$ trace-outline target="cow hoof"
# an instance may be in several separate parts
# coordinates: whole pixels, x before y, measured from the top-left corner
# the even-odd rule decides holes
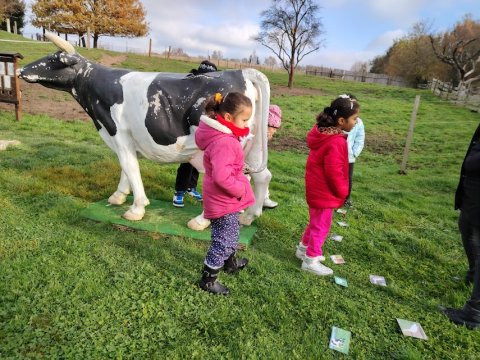
[[[206,219],[196,217],[192,219],[187,223],[188,228],[189,228],[196,231],[200,231],[204,230],[210,226],[210,221]]]
[[[119,191],[117,191],[111,195],[108,200],[108,203],[112,205],[121,205],[125,202],[127,198],[127,194],[124,193]]]
[[[249,226],[254,221],[255,217],[253,215],[247,214],[243,213],[245,214],[241,214],[239,218],[240,224]]]
[[[133,212],[132,210],[129,210],[122,215],[123,217],[124,218],[131,221],[138,221],[143,219],[145,213],[144,211],[140,213]]]

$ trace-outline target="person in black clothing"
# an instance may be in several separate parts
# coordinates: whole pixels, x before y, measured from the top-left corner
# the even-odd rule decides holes
[[[462,165],[460,179],[455,196],[455,209],[460,209],[459,221],[458,222],[464,248],[467,256],[469,267],[465,279],[468,284],[473,282],[473,290],[469,300],[468,299],[463,307],[459,309],[451,308],[447,308],[443,310],[444,314],[453,322],[457,324],[464,325],[471,329],[480,327],[480,124],[474,134]]]
[[[176,207],[184,207],[184,198],[185,194],[188,194],[199,201],[203,201],[202,195],[196,190],[199,174],[198,170],[189,163],[181,163],[177,171],[175,190],[172,203]],[[203,60],[197,69],[192,69],[187,76],[196,76],[205,73],[217,71],[217,67],[211,62],[207,60]]]

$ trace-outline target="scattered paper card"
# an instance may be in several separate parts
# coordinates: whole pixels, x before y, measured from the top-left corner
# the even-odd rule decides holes
[[[387,286],[385,278],[383,276],[373,275],[369,275],[370,279],[370,282],[375,285],[382,286]]]
[[[398,319],[396,319],[401,329],[404,336],[408,336],[426,340],[428,339],[423,329],[419,323],[397,318]]]
[[[332,234],[330,238],[330,239],[335,241],[340,242],[343,240],[343,236],[336,234]]]
[[[348,223],[342,221],[338,221],[337,224],[342,227],[347,227],[349,226]]]
[[[338,264],[344,264],[345,262],[345,261],[342,256],[343,255],[331,255],[330,258],[333,263]]]
[[[335,276],[334,275],[334,279],[335,283],[339,285],[344,287],[348,287],[348,284],[346,279],[344,278],[339,277]]]
[[[340,208],[336,210],[336,212],[342,214],[342,215],[346,215],[347,214],[347,210],[345,209]]]
[[[333,326],[329,344],[329,348],[340,352],[348,355],[350,343],[351,337],[351,332],[337,327]]]

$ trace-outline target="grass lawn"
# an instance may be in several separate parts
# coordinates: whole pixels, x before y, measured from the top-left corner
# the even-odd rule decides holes
[[[271,101],[283,107],[283,125],[273,140],[269,156],[269,168],[272,173],[271,198],[280,203],[279,208],[268,210],[254,223],[259,226],[252,245],[241,254],[251,259],[248,268],[236,276],[221,275],[221,281],[232,289],[229,297],[216,297],[199,290],[196,285],[208,243],[188,238],[128,230],[84,219],[78,214],[89,204],[108,197],[116,188],[121,170],[113,153],[103,143],[91,122],[69,121],[25,114],[21,122],[16,122],[13,112],[0,111],[0,139],[17,139],[22,145],[0,152],[0,359],[35,358],[210,358],[335,359],[345,356],[327,348],[332,325],[351,331],[350,357],[362,359],[476,359],[480,351],[480,333],[451,324],[438,310],[439,305],[462,306],[472,290],[462,283],[467,263],[456,224],[458,213],[453,210],[453,197],[465,152],[480,115],[442,101],[427,91],[332,80],[297,74],[295,86],[321,90],[324,95],[276,96]],[[332,227],[332,231],[345,236],[342,242],[327,241],[324,247],[327,256],[341,253],[347,262],[342,266],[326,261],[336,275],[348,279],[348,289],[335,284],[332,277],[321,278],[302,271],[294,253],[307,219],[303,174],[307,153],[302,143],[316,116],[337,94],[352,92],[360,99],[366,131],[366,147],[355,167],[353,196],[354,208],[347,213],[348,228]],[[141,171],[148,197],[170,202],[177,165],[160,165],[141,159]],[[121,66],[145,70],[188,71],[196,64],[130,55]],[[422,95],[406,175],[397,175],[416,93]],[[427,341],[402,336],[395,318],[420,322],[428,337]],[[55,49],[46,45],[25,44],[23,65]],[[273,85],[285,85],[288,79],[284,73],[266,73]],[[388,287],[378,287],[369,283],[369,274],[385,276]],[[100,58],[102,51],[82,52],[92,58]],[[273,151],[279,143],[291,145]],[[343,219],[336,213],[334,221]]]

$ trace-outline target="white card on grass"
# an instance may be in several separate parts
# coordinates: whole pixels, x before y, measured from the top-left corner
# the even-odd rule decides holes
[[[336,234],[332,234],[330,238],[330,239],[335,241],[340,242],[343,240],[343,236]]]
[[[337,224],[342,227],[347,227],[349,226],[348,223],[342,221],[338,221]]]
[[[342,256],[343,255],[331,255],[330,258],[333,263],[338,264],[344,264],[345,262],[345,261]]]
[[[375,285],[382,286],[387,286],[385,278],[383,276],[375,275],[369,275],[370,279],[370,282]]]
[[[336,212],[342,214],[342,215],[346,215],[347,214],[347,210],[345,209],[340,208],[336,210]]]
[[[396,319],[401,329],[404,336],[406,336],[418,338],[423,340],[427,340],[428,338],[425,333],[423,329],[419,323],[406,320],[397,318],[398,319]]]

